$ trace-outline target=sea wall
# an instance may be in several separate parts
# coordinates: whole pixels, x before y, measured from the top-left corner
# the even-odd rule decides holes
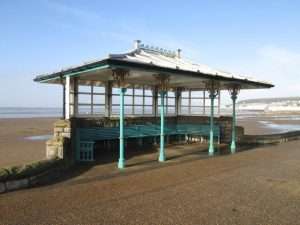
[[[5,168],[0,168],[0,193],[3,193],[17,190],[31,187],[46,184],[54,181],[54,179],[59,177],[64,171],[68,169],[70,165],[67,164],[65,160],[55,159],[49,160],[44,160],[24,165],[16,166]]]
[[[300,140],[300,131],[292,131],[290,132],[280,133],[276,134],[262,135],[244,135],[240,142],[242,143],[240,144],[278,144],[290,141],[296,140]]]

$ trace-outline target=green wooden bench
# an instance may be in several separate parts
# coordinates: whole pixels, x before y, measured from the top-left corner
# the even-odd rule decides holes
[[[93,128],[77,128],[76,133],[76,140],[77,144],[76,149],[76,157],[78,161],[92,161],[94,160],[93,156],[94,144],[97,141],[111,140],[115,140],[119,139],[119,127],[95,127]],[[209,137],[210,131],[210,126],[207,124],[179,124],[175,125],[166,125],[163,133],[167,136],[172,135],[197,135],[205,137]],[[145,124],[143,125],[129,125],[124,127],[124,139],[134,138],[155,137],[160,137],[160,124]],[[220,137],[220,128],[218,125],[214,125],[214,136],[219,143]]]

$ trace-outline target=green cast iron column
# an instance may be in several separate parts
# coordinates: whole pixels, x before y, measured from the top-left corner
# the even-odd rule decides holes
[[[231,97],[233,105],[232,118],[232,137],[230,149],[231,149],[231,153],[235,153],[236,151],[236,104],[237,94],[236,90],[233,90],[232,94],[231,92]]]
[[[210,96],[211,103],[210,108],[210,132],[209,149],[209,154],[210,156],[214,154],[214,130],[213,132],[214,126],[214,100],[215,96],[213,92],[215,91],[211,91]]]
[[[159,162],[163,162],[165,161],[165,157],[164,142],[164,128],[165,124],[164,120],[165,108],[164,100],[166,92],[165,91],[161,91],[160,93],[161,99],[160,114],[161,122],[161,126],[160,143],[159,160]]]
[[[118,167],[119,169],[123,169],[125,167],[124,150],[124,95],[126,91],[126,88],[120,88],[120,103],[119,124],[120,131],[119,138],[119,156]]]

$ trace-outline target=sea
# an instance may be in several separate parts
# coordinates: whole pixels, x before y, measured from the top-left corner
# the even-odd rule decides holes
[[[62,108],[56,107],[58,108],[52,107],[0,107],[0,118],[29,118],[52,117],[62,117]],[[238,110],[237,113],[237,118],[244,119],[256,117],[260,117],[264,115],[261,111]],[[290,120],[300,120],[300,114],[294,114],[296,115],[291,114],[283,115],[277,114],[279,115],[273,114],[275,115],[268,115],[268,117],[271,117],[284,120],[288,118]],[[222,108],[219,113],[215,109],[215,114],[216,116],[220,115],[229,116],[232,114],[231,109]],[[198,112],[195,111],[193,115],[203,115],[201,110]],[[125,107],[125,114],[131,114],[131,109],[127,112]],[[207,110],[205,115],[209,117],[209,110]],[[152,113],[150,112],[146,112],[146,116]],[[113,112],[117,115],[119,112]]]
[[[237,119],[242,121],[243,120],[248,120],[252,118],[256,117],[262,125],[278,132],[284,132],[289,131],[300,130],[300,126],[299,123],[293,123],[292,121],[300,121],[300,115],[296,114],[280,115],[281,114],[273,115],[265,115],[261,112],[257,111],[248,111],[242,110],[244,111],[237,111]],[[37,107],[34,108],[30,107],[0,107],[0,119],[21,118],[57,118],[62,117],[62,108],[58,108],[52,107],[53,108]],[[220,115],[231,116],[231,110],[225,109],[221,109]],[[283,123],[277,124],[274,123],[269,119],[274,120],[281,120],[290,121],[288,124],[281,124]],[[208,116],[209,112],[205,115]],[[218,114],[216,111],[216,117]]]
[[[30,118],[49,117],[61,117],[62,115],[62,108],[50,108],[34,107],[36,108],[30,107],[0,107],[0,118],[4,119],[13,118]]]
[[[62,117],[62,108],[56,107],[58,108],[52,107],[0,107],[0,118],[30,118],[51,117],[55,118],[56,117]],[[254,112],[243,111],[236,114],[239,116],[244,117],[249,117],[254,116],[258,113]],[[220,114],[223,115],[231,115],[231,110],[225,109],[221,109]],[[193,115],[203,115],[201,110],[199,108],[199,112],[195,111],[194,110]],[[132,112],[130,108],[129,109],[125,108],[125,114],[129,114]],[[208,116],[209,114],[209,109],[207,109],[205,115]],[[148,111],[145,115],[150,115],[152,111]],[[215,113],[216,117],[218,115],[218,111],[216,110],[215,109]],[[113,111],[114,114],[117,115],[119,111]],[[104,110],[103,112],[101,111],[100,113],[104,113]]]

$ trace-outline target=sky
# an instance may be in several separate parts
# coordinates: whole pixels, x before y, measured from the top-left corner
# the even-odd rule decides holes
[[[139,39],[144,43],[173,50],[182,49],[182,57],[219,69],[255,78],[272,82],[276,88],[264,90],[242,90],[238,100],[265,97],[278,97],[299,96],[300,88],[300,1],[270,1],[246,0],[232,1],[228,0],[186,1],[167,0],[155,1],[113,1],[88,1],[78,0],[74,1],[52,0],[0,0],[0,107],[61,107],[62,86],[56,85],[33,83],[33,78],[37,75],[47,73],[90,60],[102,58],[111,53],[122,53],[132,49],[134,40]],[[222,96],[225,104],[230,103],[229,94],[225,91]]]

